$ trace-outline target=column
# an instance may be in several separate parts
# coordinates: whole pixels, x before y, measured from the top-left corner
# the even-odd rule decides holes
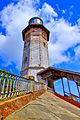
[[[69,82],[67,77],[68,89],[69,87],[69,93],[72,99],[72,97],[70,87]]]
[[[76,84],[79,96],[80,98],[80,91],[79,93],[78,83],[76,81]]]
[[[61,78],[62,82],[63,92],[65,96],[65,94],[64,84],[63,81],[63,77]]]

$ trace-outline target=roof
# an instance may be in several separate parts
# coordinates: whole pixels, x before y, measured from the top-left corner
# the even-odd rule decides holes
[[[80,76],[80,72],[77,72],[68,70],[57,68],[53,67],[49,67],[45,69],[37,73],[39,74],[36,75],[40,75],[45,73],[50,70],[53,71],[53,70],[57,71],[64,72],[71,74]]]
[[[53,77],[53,81],[57,80],[63,77],[67,78],[76,82],[76,84],[77,82],[79,86],[80,84],[80,73],[78,72],[71,71],[58,68],[50,67],[47,68],[37,73],[37,75],[39,75],[43,77],[43,79],[45,79],[49,77]]]

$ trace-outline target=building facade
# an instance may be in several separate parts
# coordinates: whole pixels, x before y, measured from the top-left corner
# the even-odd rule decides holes
[[[36,17],[34,17],[29,20],[29,25],[22,31],[24,44],[23,58],[22,65],[21,76],[27,77],[28,76],[34,76],[35,78],[36,81],[37,79],[37,73],[41,70],[46,68],[49,67],[49,62],[48,47],[48,43],[47,43],[49,40],[49,31],[43,26],[43,22],[40,18]]]

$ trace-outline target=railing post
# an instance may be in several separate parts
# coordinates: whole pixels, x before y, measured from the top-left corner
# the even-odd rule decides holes
[[[16,76],[15,86],[16,88],[15,93],[17,96],[17,78]]]
[[[12,96],[14,96],[14,90],[15,78],[14,80],[15,77],[13,75],[12,80],[12,89],[13,87],[12,92]]]
[[[12,83],[12,76],[11,74],[10,81],[11,79],[10,84],[10,96],[12,96],[12,89],[11,91]]]
[[[5,93],[5,97],[9,96],[8,95],[8,91],[9,79],[9,75],[7,73],[6,78],[6,82],[5,86],[6,84]]]
[[[18,81],[17,79],[17,86],[18,96],[19,94],[19,77],[17,77]]]
[[[3,99],[5,95],[4,94],[5,84],[6,76],[3,72],[4,76],[3,74],[3,80],[2,91],[2,97]]]
[[[9,75],[9,84],[8,93],[9,91],[8,97],[10,97],[11,93],[11,75]]]
[[[19,85],[18,77],[16,77],[16,95],[18,95],[18,83]]]
[[[18,94],[19,96],[21,92],[20,88],[21,84],[20,77],[18,77]]]
[[[14,95],[16,95],[16,76],[14,76]]]

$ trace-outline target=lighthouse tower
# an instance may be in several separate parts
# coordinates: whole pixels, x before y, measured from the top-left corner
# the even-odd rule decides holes
[[[48,46],[47,42],[49,41],[49,31],[43,26],[43,22],[41,18],[37,17],[34,17],[29,20],[29,24],[22,32],[24,44],[23,58],[22,65],[21,76],[27,77],[28,76],[34,76],[36,81],[37,81],[37,77],[36,76],[39,71],[44,69],[48,67],[49,67],[49,59],[48,50]]]

